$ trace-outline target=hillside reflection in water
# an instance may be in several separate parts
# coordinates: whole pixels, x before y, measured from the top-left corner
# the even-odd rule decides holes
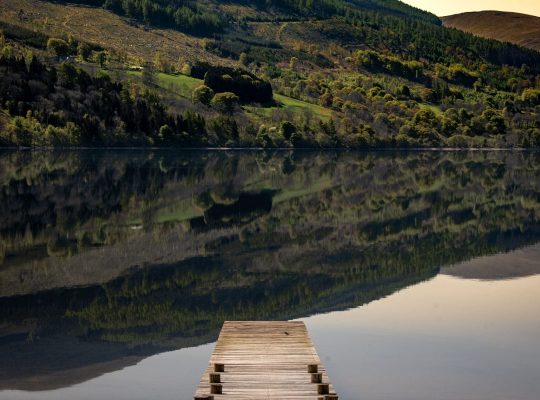
[[[125,151],[98,152],[0,153],[0,352],[0,399],[190,398],[221,324],[225,319],[305,319],[335,383],[346,400],[361,392],[375,399],[525,398],[538,391],[539,354],[529,350],[540,329],[531,312],[539,306],[538,256],[540,237],[540,156],[535,153],[484,152],[468,153],[383,153],[135,152]]]

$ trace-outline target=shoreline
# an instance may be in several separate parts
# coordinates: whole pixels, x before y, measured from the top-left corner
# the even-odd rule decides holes
[[[399,147],[369,148],[355,148],[333,147],[318,148],[308,147],[291,148],[287,147],[273,147],[269,148],[259,147],[158,147],[142,147],[138,146],[134,147],[116,147],[111,147],[0,147],[0,151],[55,151],[59,150],[64,151],[79,151],[102,150],[109,151],[113,150],[138,151],[156,150],[179,151],[294,151],[317,152],[335,151],[350,152],[492,152],[540,152],[540,147],[522,148],[524,147],[497,148],[481,147],[465,148],[443,147],[428,147],[424,148],[420,147],[409,148]]]

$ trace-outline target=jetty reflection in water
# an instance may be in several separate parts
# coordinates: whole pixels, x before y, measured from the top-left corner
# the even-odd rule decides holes
[[[123,398],[190,398],[210,353],[212,343],[225,319],[290,319],[325,313],[305,320],[340,393],[351,400],[360,392],[375,398],[505,398],[526,399],[538,390],[539,355],[531,348],[540,330],[530,311],[539,307],[536,253],[540,235],[540,156],[534,153],[481,152],[473,153],[395,153],[126,152],[8,153],[0,155],[0,260],[0,352],[0,399]],[[471,310],[463,300],[479,305],[483,295],[491,298],[490,311]],[[518,285],[515,303],[507,299],[509,286]],[[426,310],[408,300],[410,296],[423,298]],[[513,281],[477,281],[513,277]],[[498,264],[496,275],[485,272]],[[509,342],[515,343],[511,352],[504,350]]]

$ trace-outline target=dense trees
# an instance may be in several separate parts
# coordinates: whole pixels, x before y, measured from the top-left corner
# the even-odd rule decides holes
[[[80,0],[80,2],[95,6],[100,5],[114,12],[155,25],[171,27],[193,34],[209,36],[235,29],[234,25],[246,20],[296,19],[303,20],[311,18],[330,19],[328,25],[324,26],[325,34],[338,40],[345,44],[356,44],[361,43],[377,50],[389,50],[399,56],[403,56],[408,60],[426,59],[436,63],[451,64],[463,64],[464,68],[475,69],[481,61],[497,65],[511,65],[517,67],[526,64],[536,72],[540,72],[540,56],[537,52],[506,43],[483,39],[461,31],[442,27],[439,19],[434,15],[414,8],[395,0],[258,0],[248,2],[244,0],[214,0],[207,3],[202,3],[191,0]],[[231,14],[222,5],[230,2],[240,4],[254,4],[262,11],[256,16],[246,16]],[[236,56],[246,53],[246,57],[262,48],[257,46],[253,48],[238,48]],[[268,54],[259,54],[255,59],[264,57],[268,58]]]
[[[185,143],[197,144],[201,139],[198,135],[203,132],[205,123],[203,118],[193,113],[187,113],[183,116],[169,115],[156,95],[148,92],[133,96],[121,83],[113,82],[105,73],[94,77],[68,63],[63,63],[57,68],[48,68],[34,57],[27,68],[24,57],[13,57],[1,55],[0,60],[0,68],[3,78],[0,82],[0,103],[14,118],[0,134],[4,144],[23,146],[70,145],[123,145],[130,144],[149,145],[161,143]]]
[[[216,92],[231,92],[237,95],[241,101],[265,103],[272,101],[273,97],[272,87],[269,82],[264,81],[258,78],[254,75],[244,70],[221,67],[211,67],[206,72],[204,76],[204,84]]]
[[[1,144],[32,146],[51,145],[128,145],[304,147],[362,147],[428,146],[491,147],[536,146],[540,132],[540,53],[442,27],[436,18],[393,1],[363,0],[274,0],[249,2],[241,0],[196,2],[187,0],[80,0],[91,5],[101,5],[131,19],[210,36],[201,40],[189,38],[180,57],[174,49],[160,49],[142,56],[112,47],[106,49],[86,42],[82,38],[56,32],[54,38],[3,23],[0,103]]]
[[[403,16],[435,24],[441,24],[440,20],[433,14],[415,8],[395,0],[355,0],[349,1],[337,0],[255,0],[248,3],[256,4],[259,8],[268,9],[275,8],[304,17],[313,17],[326,18],[334,16],[350,16],[361,10],[375,11],[388,14]],[[248,1],[242,0],[235,0],[239,3],[245,3]]]
[[[423,74],[424,64],[418,61],[405,61],[397,57],[385,55],[371,50],[360,50],[355,54],[356,61],[359,65],[375,72],[380,71],[399,76],[412,80],[420,80],[425,77]]]
[[[210,35],[218,32],[222,32],[232,19],[237,19],[237,16],[215,11],[215,7],[208,7],[199,4],[193,0],[78,0],[75,2],[95,6],[100,6],[119,14],[159,26],[170,26],[186,32],[202,35]],[[365,10],[411,18],[433,24],[441,25],[440,20],[434,15],[414,8],[395,0],[356,0],[349,2],[342,0],[258,0],[248,2],[244,0],[214,0],[218,5],[224,3],[253,4],[261,10],[271,11],[276,9],[287,14],[292,14],[301,18],[328,18],[336,16],[345,17],[354,17],[360,12],[365,13]]]
[[[69,44],[65,41],[61,39],[55,38],[50,38],[47,43],[47,48],[58,56],[66,56],[70,54],[70,48]]]
[[[131,18],[137,19],[143,22],[158,26],[173,27],[182,31],[200,35],[209,35],[216,32],[221,32],[225,25],[225,21],[224,17],[213,11],[199,6],[196,1],[176,0],[78,0],[75,2],[95,6],[101,6],[115,13]]]

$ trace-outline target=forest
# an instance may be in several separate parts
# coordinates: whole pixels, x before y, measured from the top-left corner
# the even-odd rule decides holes
[[[195,40],[205,57],[171,59],[167,52],[154,49],[148,60],[134,57],[129,52],[108,47],[106,38],[100,43],[81,37],[31,29],[24,12],[18,21],[0,21],[0,110],[0,145],[20,147],[125,146],[338,148],[417,147],[540,147],[540,53],[511,44],[480,38],[455,29],[444,28],[436,17],[396,1],[289,0],[257,2],[229,1],[119,1],[81,0],[84,4],[121,14],[120,22],[143,35],[156,29],[180,30]],[[60,2],[50,7],[74,7]]]

